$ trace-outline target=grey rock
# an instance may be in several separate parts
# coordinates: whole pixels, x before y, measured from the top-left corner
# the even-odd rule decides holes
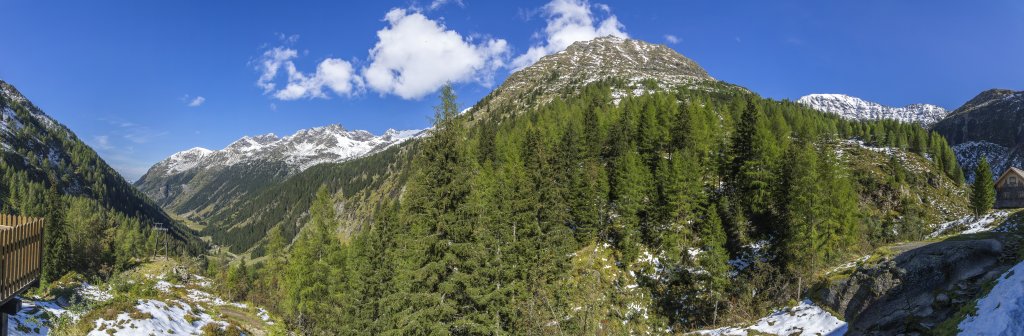
[[[835,281],[818,289],[816,294],[821,302],[841,314],[850,325],[848,335],[891,335],[927,333],[929,329],[951,316],[964,303],[950,298],[947,292],[960,291],[967,295],[974,295],[982,284],[1008,269],[1010,265],[999,262],[1004,250],[1004,239],[982,239],[978,240],[948,240],[918,247],[905,252],[890,260],[858,270],[849,278]]]

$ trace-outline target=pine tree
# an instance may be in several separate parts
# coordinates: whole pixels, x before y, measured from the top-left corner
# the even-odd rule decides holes
[[[337,227],[333,198],[324,186],[317,191],[315,200],[310,209],[310,219],[292,248],[284,285],[286,296],[282,304],[286,314],[292,318],[291,324],[305,333],[328,333],[337,324],[333,321],[338,317],[339,301],[334,301],[333,296],[340,293],[338,289],[339,282],[345,280],[335,276],[344,268],[342,251],[334,233]]]
[[[972,186],[971,201],[971,208],[975,216],[981,216],[987,213],[993,206],[995,202],[995,192],[993,179],[990,166],[986,158],[983,157],[976,167],[975,172],[975,180]]]
[[[808,274],[817,267],[823,251],[819,248],[821,213],[821,197],[818,170],[817,172],[818,160],[817,154],[812,145],[804,143],[793,146],[787,158],[787,164],[784,173],[784,187],[786,198],[784,213],[784,226],[781,231],[784,237],[780,245],[785,271],[794,276],[803,276]]]
[[[473,239],[474,225],[470,220],[467,203],[470,190],[467,182],[471,180],[470,161],[466,152],[464,121],[460,118],[455,93],[449,84],[441,89],[441,104],[435,108],[434,128],[431,137],[424,139],[414,163],[416,168],[403,199],[403,220],[408,221],[405,255],[408,259],[399,272],[401,286],[409,286],[404,311],[394,319],[400,323],[395,330],[405,334],[464,333],[487,328],[479,320],[482,308],[466,288],[476,285],[472,281],[473,263],[478,260],[479,246]]]
[[[45,212],[46,220],[44,231],[44,250],[40,278],[40,283],[47,284],[61,277],[67,271],[69,255],[68,250],[69,246],[65,232],[65,205],[62,196],[57,192],[56,180],[52,180],[45,198],[46,202],[40,202],[40,204],[48,204]]]
[[[728,263],[729,255],[725,247],[726,241],[726,235],[718,215],[718,211],[715,205],[711,205],[706,212],[705,217],[701,224],[700,235],[702,249],[697,258],[697,264],[702,273],[702,283],[707,295],[707,304],[710,308],[704,313],[711,316],[711,325],[717,323],[721,301],[729,284],[729,273],[730,267]]]

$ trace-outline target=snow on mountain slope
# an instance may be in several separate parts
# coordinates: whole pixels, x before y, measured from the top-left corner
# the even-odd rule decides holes
[[[349,131],[337,124],[327,126],[301,130],[292,135],[281,138],[272,133],[252,137],[246,136],[232,143],[221,150],[211,150],[198,147],[176,153],[152,166],[143,179],[152,178],[156,175],[173,175],[194,169],[227,166],[254,161],[284,162],[296,172],[304,170],[316,164],[327,162],[340,162],[364,156],[421,135],[424,130],[389,130],[379,136],[363,130]]]
[[[973,183],[974,179],[974,169],[983,157],[987,159],[990,165],[993,177],[997,178],[1010,167],[1024,167],[1024,157],[1017,154],[1009,148],[1000,145],[985,141],[970,141],[951,146],[956,156],[958,162],[964,171],[967,182]]]
[[[1018,264],[1001,276],[997,283],[992,289],[987,296],[978,301],[976,314],[967,317],[957,326],[961,331],[958,335],[1019,335],[1024,329],[1024,262]]]
[[[847,323],[842,321],[806,299],[795,307],[779,310],[747,327],[727,327],[710,330],[697,331],[691,334],[707,336],[735,336],[758,335],[817,335],[840,336],[845,334],[848,327]]]
[[[858,120],[878,120],[889,119],[912,123],[917,123],[926,126],[936,123],[949,114],[947,110],[939,106],[928,104],[914,104],[901,107],[891,107],[868,101],[859,98],[841,94],[810,94],[800,98],[797,102],[824,112],[836,114],[845,119]]]

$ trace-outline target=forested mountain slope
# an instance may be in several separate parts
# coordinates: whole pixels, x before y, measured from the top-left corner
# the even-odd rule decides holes
[[[799,297],[798,283],[808,284],[824,269],[885,242],[922,238],[933,229],[931,223],[964,215],[966,202],[957,165],[944,139],[917,126],[895,122],[851,122],[795,104],[766,100],[727,85],[667,90],[613,102],[613,84],[595,83],[568,97],[525,111],[496,113],[470,121],[447,90],[433,134],[417,142],[407,181],[398,199],[382,198],[372,224],[357,232],[347,244],[337,244],[338,204],[347,199],[324,188],[312,204],[307,221],[284,259],[281,235],[273,230],[258,285],[260,299],[283,302],[277,307],[295,328],[312,333],[485,333],[533,330],[545,333],[660,333],[686,330],[760,315],[788,299]],[[309,284],[325,284],[325,288],[305,292]],[[313,307],[338,307],[327,314]]]
[[[946,137],[953,146],[962,165],[968,168],[972,168],[979,162],[981,157],[986,157],[990,163],[994,176],[998,176],[1010,166],[1021,167],[1024,163],[1024,91],[1015,91],[1000,89],[991,89],[981,93],[951,113],[951,115],[935,125],[933,129]],[[974,176],[968,176],[972,181]]]
[[[264,189],[225,207],[216,209],[208,216],[207,225],[200,234],[211,236],[215,243],[227,246],[236,254],[253,249],[254,257],[262,255],[267,233],[274,229],[287,241],[291,241],[304,224],[309,221],[309,208],[316,191],[322,187],[331,193],[339,195],[339,208],[340,218],[343,222],[339,230],[345,238],[371,220],[376,208],[386,200],[396,198],[407,179],[411,157],[416,148],[415,141],[396,146],[370,156],[341,163],[316,165],[281,182],[269,186]]]
[[[0,81],[0,190],[0,213],[48,217],[46,247],[58,250],[47,252],[47,258],[57,258],[46,263],[54,273],[44,275],[44,282],[66,270],[74,269],[87,274],[109,272],[111,268],[128,262],[133,256],[141,254],[150,239],[154,244],[159,235],[151,231],[154,223],[167,223],[174,240],[171,246],[172,252],[200,252],[204,245],[191,230],[174,222],[157,206],[128,183],[70,130],[47,115],[8,83]]]

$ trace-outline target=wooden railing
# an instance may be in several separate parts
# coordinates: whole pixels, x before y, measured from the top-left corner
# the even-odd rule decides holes
[[[13,296],[19,294],[39,279],[43,249],[43,231],[45,220],[42,218],[6,215],[0,215],[0,302],[6,303]]]

